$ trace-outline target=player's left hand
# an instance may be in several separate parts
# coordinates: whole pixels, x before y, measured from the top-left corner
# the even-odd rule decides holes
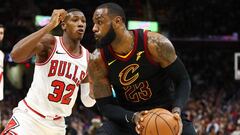
[[[173,112],[174,117],[178,122],[179,127],[179,131],[178,131],[177,135],[181,135],[182,133],[183,123],[182,125],[182,120],[179,113],[177,112]]]

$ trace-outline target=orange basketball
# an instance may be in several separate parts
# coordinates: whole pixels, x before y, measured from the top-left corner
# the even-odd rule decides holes
[[[144,128],[142,132],[141,135],[177,135],[177,134],[179,130],[178,120],[175,119],[172,113],[165,109],[160,108],[156,108],[148,111],[150,112],[143,117],[143,122],[140,123],[144,126]]]

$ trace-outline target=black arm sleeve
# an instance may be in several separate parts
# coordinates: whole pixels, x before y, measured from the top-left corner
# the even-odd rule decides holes
[[[130,122],[131,122],[134,112],[126,110],[127,109],[122,108],[122,107],[115,104],[114,100],[115,99],[111,96],[107,97],[98,99],[95,100],[98,102],[96,102],[100,112],[106,117],[110,120],[111,120],[117,123],[125,125]]]
[[[173,107],[180,107],[181,109],[182,110],[186,103],[189,97],[191,90],[191,83],[190,78],[184,65],[180,59],[181,58],[177,58],[171,65],[167,67],[167,70],[169,75],[173,81],[174,82],[175,90],[175,95]]]

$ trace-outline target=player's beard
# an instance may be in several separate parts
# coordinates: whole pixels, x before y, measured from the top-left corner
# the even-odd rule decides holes
[[[102,48],[102,47],[110,45],[112,41],[116,38],[116,34],[112,26],[112,23],[110,27],[110,28],[106,35],[103,37],[98,41],[97,42],[97,46],[98,48]]]

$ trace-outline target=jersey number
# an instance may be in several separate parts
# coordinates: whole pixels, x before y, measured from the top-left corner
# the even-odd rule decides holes
[[[75,89],[75,85],[71,84],[70,84],[65,87],[65,83],[61,81],[57,80],[54,80],[51,85],[53,88],[54,86],[53,94],[48,94],[48,99],[53,102],[57,102],[62,101],[59,103],[63,104],[67,104],[68,105],[70,103],[71,99],[70,97],[72,96]],[[70,91],[70,92],[64,95],[63,94],[65,89],[67,90],[65,91]]]
[[[127,86],[123,87],[125,91],[125,98],[129,101],[134,102],[138,102],[147,100],[151,98],[152,94],[152,92],[147,81],[143,81],[145,82],[140,82],[140,83],[129,86]]]

